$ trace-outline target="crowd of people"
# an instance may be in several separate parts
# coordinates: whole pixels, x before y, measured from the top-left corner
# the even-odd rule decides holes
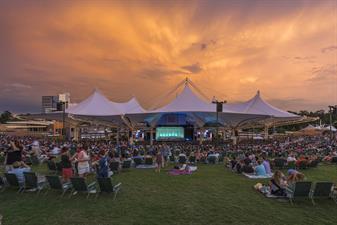
[[[136,158],[152,158],[156,166],[155,172],[160,172],[162,168],[170,161],[175,162],[175,168],[185,168],[187,163],[193,158],[193,162],[214,163],[224,161],[234,172],[254,173],[261,175],[271,174],[272,163],[271,159],[280,159],[284,160],[285,164],[293,163],[298,166],[304,163],[309,164],[316,160],[325,161],[332,161],[337,160],[336,142],[331,142],[327,137],[298,137],[294,138],[288,137],[281,139],[255,142],[251,141],[242,141],[239,145],[225,144],[218,145],[210,144],[200,144],[184,142],[158,143],[151,146],[143,144],[130,145],[124,142],[118,145],[110,141],[75,141],[67,142],[57,141],[49,139],[38,139],[31,137],[15,137],[3,135],[0,138],[0,156],[3,160],[5,170],[17,174],[30,169],[28,165],[33,159],[39,163],[52,160],[58,161],[61,166],[63,179],[66,181],[75,175],[82,177],[86,176],[90,173],[96,173],[98,177],[108,177],[112,175],[109,166],[111,162],[123,162],[127,160],[133,161]],[[275,172],[274,175],[275,184],[281,187],[283,184],[278,177],[284,177]],[[186,158],[181,162],[179,160]]]

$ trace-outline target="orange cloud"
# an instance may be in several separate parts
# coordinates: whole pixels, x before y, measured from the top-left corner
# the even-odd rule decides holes
[[[154,102],[156,97],[167,92],[188,75],[211,98],[214,94],[231,102],[244,100],[251,97],[259,88],[268,99],[273,99],[278,106],[284,107],[281,102],[288,99],[297,99],[286,105],[287,109],[317,109],[337,101],[337,81],[335,76],[326,75],[326,73],[336,74],[337,18],[337,7],[335,1],[300,2],[236,1],[234,5],[230,2],[212,1],[165,2],[141,1],[128,2],[118,1],[108,2],[104,1],[72,2],[66,1],[47,3],[36,2],[29,4],[23,2],[1,3],[0,12],[0,32],[6,35],[0,39],[0,46],[3,51],[0,55],[1,76],[6,84],[17,83],[33,87],[22,91],[32,96],[32,104],[38,105],[41,95],[66,91],[70,91],[76,102],[83,99],[94,87],[98,87],[113,100],[119,101],[126,100],[132,95],[136,95],[146,107]],[[3,99],[12,96],[15,101],[21,102],[15,96],[15,91],[8,93],[8,87]],[[320,72],[316,72],[315,68],[323,68]],[[321,82],[327,78],[330,82]]]

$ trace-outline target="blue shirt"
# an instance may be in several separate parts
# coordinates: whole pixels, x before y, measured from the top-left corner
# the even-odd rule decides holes
[[[257,176],[266,176],[267,174],[265,168],[263,164],[261,164],[255,167],[255,171]]]
[[[109,168],[108,159],[109,161],[108,157],[104,156],[106,157],[102,157],[99,161],[99,177],[108,177]]]
[[[13,168],[12,170],[7,173],[15,174],[18,180],[19,184],[23,184],[25,180],[24,179],[24,174],[22,173],[26,172],[30,172],[32,170],[29,168]]]

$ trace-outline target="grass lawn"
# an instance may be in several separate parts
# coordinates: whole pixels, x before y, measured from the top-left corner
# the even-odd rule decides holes
[[[115,182],[122,182],[122,188],[116,200],[112,202],[112,196],[102,195],[97,201],[93,197],[87,200],[85,196],[79,195],[74,196],[69,200],[67,196],[61,199],[59,193],[49,192],[47,196],[30,193],[17,194],[13,189],[0,193],[0,212],[3,216],[3,225],[25,225],[88,224],[95,224],[99,225],[108,224],[142,224],[146,225],[157,224],[211,225],[216,224],[306,224],[337,224],[337,205],[331,200],[318,200],[316,206],[312,206],[309,200],[297,201],[293,207],[288,203],[266,198],[253,190],[252,186],[261,180],[250,180],[240,175],[232,173],[221,165],[199,165],[198,171],[194,174],[189,176],[168,176],[166,172],[158,174],[151,170],[140,170],[132,169],[128,172],[121,173],[113,177]],[[309,181],[332,181],[337,182],[337,166],[319,166],[318,168],[310,169],[303,171]],[[34,171],[47,171],[42,166]]]

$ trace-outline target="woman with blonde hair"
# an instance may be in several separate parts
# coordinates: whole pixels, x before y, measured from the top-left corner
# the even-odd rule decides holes
[[[271,194],[279,196],[283,196],[287,193],[285,191],[286,183],[284,175],[280,170],[276,170],[278,171],[275,171],[273,176],[269,183],[271,192]]]

